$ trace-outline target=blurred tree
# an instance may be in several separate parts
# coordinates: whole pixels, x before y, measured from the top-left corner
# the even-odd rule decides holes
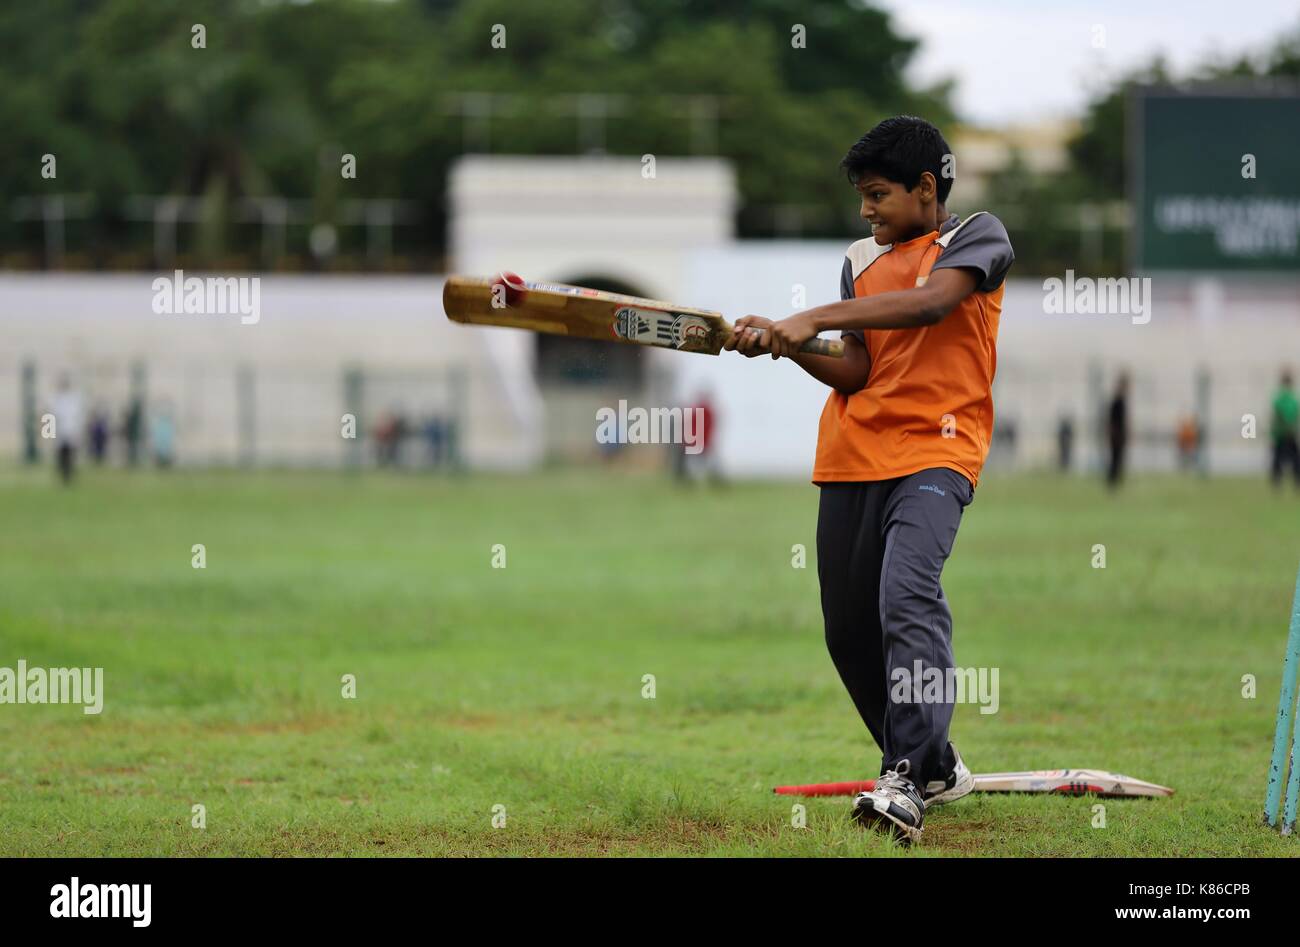
[[[885,114],[915,111],[943,124],[952,120],[948,85],[911,90],[901,77],[919,42],[896,35],[886,13],[847,0],[672,0],[643,6],[626,0],[549,0],[545,5],[503,0],[320,0],[314,3],[233,4],[212,0],[173,5],[147,0],[50,0],[0,9],[0,113],[9,146],[0,156],[0,190],[6,197],[87,191],[97,198],[93,230],[99,254],[110,257],[134,242],[135,259],[152,250],[149,227],[122,219],[127,195],[188,194],[214,209],[196,245],[209,260],[226,256],[232,243],[250,260],[258,256],[258,229],[236,226],[238,201],[264,196],[308,198],[318,221],[336,217],[343,197],[399,197],[422,205],[427,226],[415,241],[434,251],[442,239],[444,179],[449,166],[467,147],[526,154],[569,154],[582,147],[629,155],[717,153],[734,159],[739,170],[746,233],[770,232],[773,215],[751,211],[778,203],[804,209],[808,228],[843,234],[853,204],[835,169],[841,155],[860,133]],[[17,228],[6,212],[0,222],[0,240],[7,247],[40,245],[35,227]],[[340,186],[328,167],[347,152],[356,156],[357,177]],[[60,176],[52,182],[40,178],[40,155],[57,156]],[[207,31],[203,49],[192,43],[196,23]],[[505,26],[505,48],[492,45],[497,24]]]
[[[1104,95],[1090,104],[1083,115],[1079,132],[1068,144],[1070,167],[1067,173],[1071,185],[1081,192],[1080,196],[1095,200],[1118,200],[1124,197],[1127,161],[1126,128],[1127,100],[1131,88],[1136,84],[1166,83],[1170,81],[1170,75],[1162,58],[1157,57],[1152,64],[1130,74]]]

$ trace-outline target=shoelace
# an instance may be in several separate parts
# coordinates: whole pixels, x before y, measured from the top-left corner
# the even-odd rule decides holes
[[[904,759],[896,770],[889,770],[877,779],[875,786],[876,790],[887,789],[899,792],[906,792],[910,780],[905,778],[910,771],[910,760]]]

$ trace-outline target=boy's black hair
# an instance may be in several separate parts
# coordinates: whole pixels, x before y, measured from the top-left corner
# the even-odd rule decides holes
[[[910,191],[917,185],[923,172],[930,171],[936,180],[936,194],[940,203],[945,203],[954,180],[944,173],[945,158],[952,153],[947,142],[937,128],[926,120],[912,116],[899,116],[883,120],[860,138],[850,149],[841,162],[850,182],[856,185],[866,173],[873,172],[890,181],[901,184]]]

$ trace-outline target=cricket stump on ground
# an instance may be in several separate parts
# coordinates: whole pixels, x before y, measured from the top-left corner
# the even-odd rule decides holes
[[[1281,834],[1292,835],[1297,815],[1297,798],[1300,794],[1300,768],[1296,767],[1300,755],[1300,716],[1294,713],[1297,685],[1297,675],[1300,670],[1300,574],[1298,574],[1285,656],[1281,689],[1272,756],[1269,770],[1265,808],[1265,823],[1270,826],[1277,826],[1283,784],[1286,780],[1286,800],[1282,815]],[[1286,751],[1290,736],[1290,753]]]

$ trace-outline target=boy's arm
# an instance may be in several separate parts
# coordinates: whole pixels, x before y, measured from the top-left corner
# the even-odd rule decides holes
[[[983,274],[972,268],[950,268],[933,270],[923,286],[850,299],[810,309],[772,324],[767,334],[768,350],[775,357],[795,355],[804,341],[824,330],[881,329],[917,328],[937,324],[966,297],[976,290]],[[737,321],[733,338],[738,336],[754,317],[745,317]]]
[[[847,396],[866,388],[871,368],[871,358],[866,346],[855,336],[847,335],[843,337],[844,353],[842,358],[836,358],[797,351],[789,357],[809,374],[820,381]]]

